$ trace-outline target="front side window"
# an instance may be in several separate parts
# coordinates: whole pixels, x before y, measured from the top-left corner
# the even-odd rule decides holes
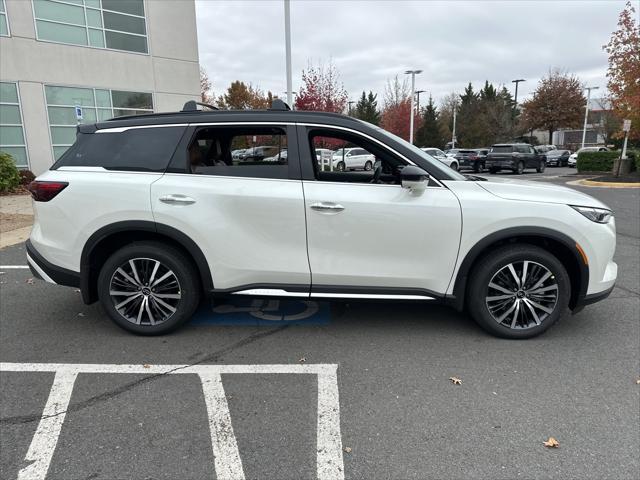
[[[20,168],[28,168],[28,160],[22,118],[21,109],[17,83],[9,82],[2,82],[0,85],[0,151],[11,155],[16,164]]]
[[[287,134],[284,127],[260,126],[244,126],[222,127],[211,126],[197,128],[184,153],[186,160],[186,168],[182,172],[200,175],[229,176],[264,178],[285,179],[289,177],[289,162]]]
[[[77,124],[93,123],[107,120],[114,117],[153,112],[153,98],[151,93],[119,91],[102,89],[56,86],[46,85],[45,94],[54,158],[57,160],[64,153],[75,140]]]
[[[32,0],[38,40],[42,40],[56,42],[141,53],[148,53],[147,31],[143,0],[83,0]]]

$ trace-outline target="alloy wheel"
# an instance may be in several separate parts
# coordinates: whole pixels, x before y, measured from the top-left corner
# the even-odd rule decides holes
[[[135,258],[129,260],[118,267],[112,275],[109,286],[109,293],[116,311],[129,322],[138,325],[158,325],[168,320],[177,310],[182,296],[180,284],[176,275],[172,270],[157,260],[148,258]]]
[[[512,329],[526,329],[538,326],[553,312],[558,300],[558,284],[553,274],[549,269],[537,262],[525,260],[511,263],[503,267],[494,274],[489,283],[485,302],[490,314],[497,323]]]

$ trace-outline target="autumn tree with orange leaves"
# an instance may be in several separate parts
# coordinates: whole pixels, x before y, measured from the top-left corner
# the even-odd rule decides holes
[[[617,30],[613,32],[609,43],[603,47],[609,57],[609,67],[607,71],[609,96],[614,112],[619,119],[630,119],[632,123],[629,139],[633,141],[640,141],[640,30],[635,15],[636,11],[629,0],[624,10],[620,13]],[[618,136],[623,136],[621,131]]]

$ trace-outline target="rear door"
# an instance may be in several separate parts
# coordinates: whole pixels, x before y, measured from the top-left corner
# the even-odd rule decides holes
[[[151,202],[156,222],[178,229],[190,237],[202,250],[209,264],[215,291],[244,291],[267,288],[262,294],[309,294],[310,276],[306,246],[305,217],[303,194],[297,158],[297,141],[290,131],[296,127],[281,124],[223,125],[191,125],[175,153],[168,172],[151,187]],[[254,144],[270,146],[275,155],[286,149],[288,154],[286,158],[268,162],[250,157],[243,161],[232,159],[231,150],[250,147]]]

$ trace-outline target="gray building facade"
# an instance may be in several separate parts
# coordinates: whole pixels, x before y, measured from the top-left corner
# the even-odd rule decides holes
[[[95,122],[118,116],[147,112],[179,110],[186,101],[200,98],[200,89],[195,4],[194,0],[0,0],[0,151],[11,154],[19,167],[29,169],[38,174],[47,169],[74,141],[77,124]]]

